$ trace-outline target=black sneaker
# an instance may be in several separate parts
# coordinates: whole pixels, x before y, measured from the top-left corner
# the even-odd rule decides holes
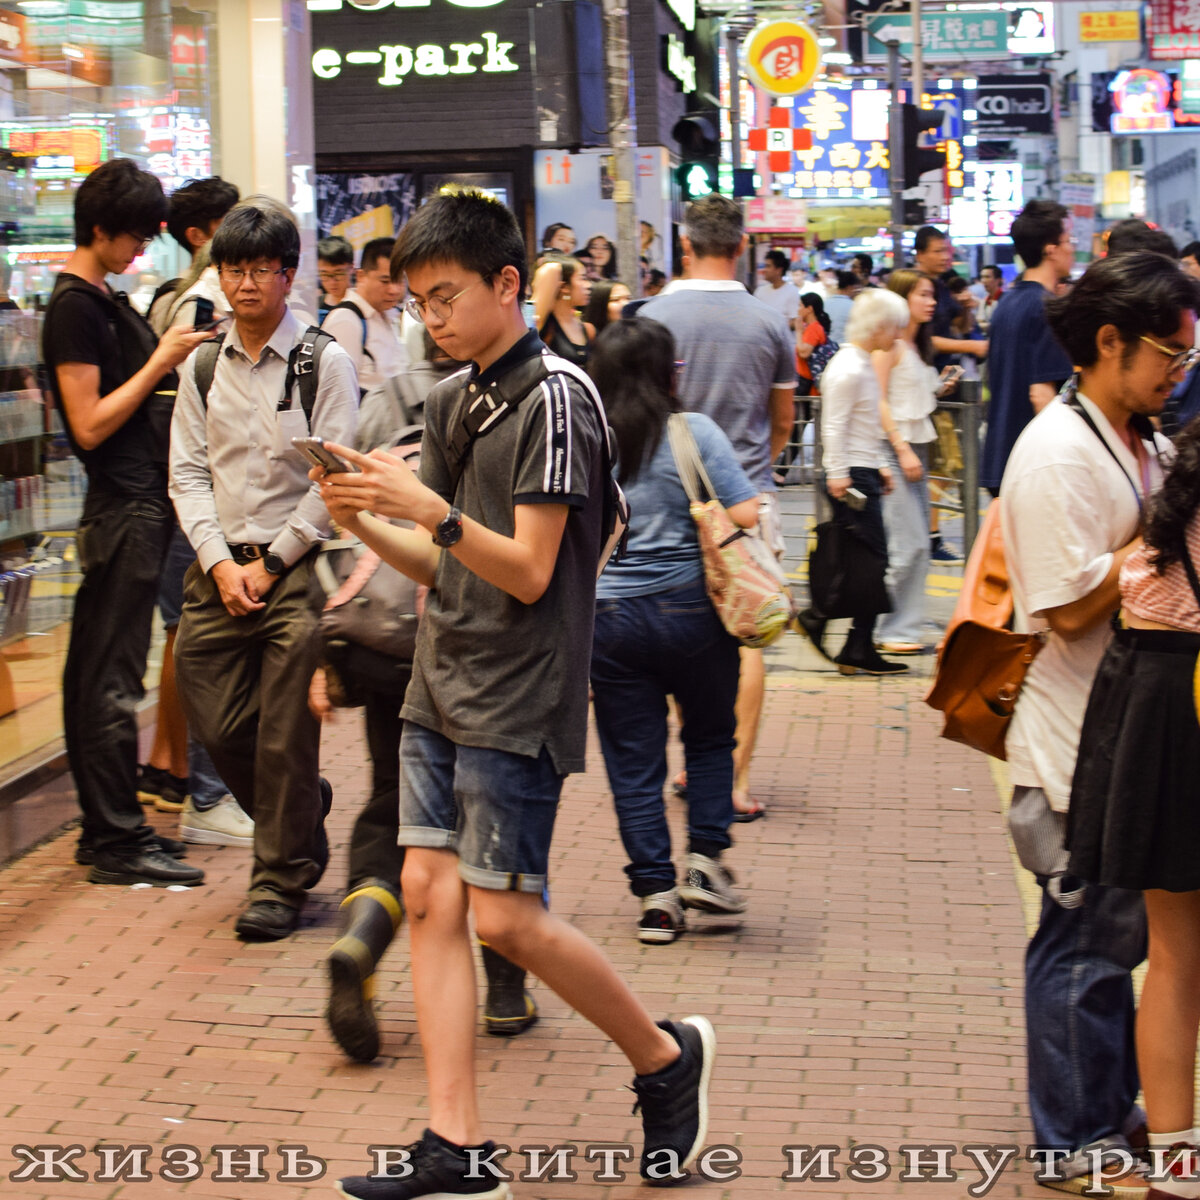
[[[168,770],[156,768],[148,764],[138,764],[137,791],[139,801],[144,805],[152,806],[159,812],[177,812],[182,811],[184,800],[189,790],[189,781],[187,777],[174,776]]]
[[[183,842],[160,835],[155,835],[154,839],[160,851],[176,859],[186,858],[187,848]],[[96,851],[90,844],[81,842],[76,847],[74,858],[78,865],[92,865],[96,860]]]
[[[679,893],[676,889],[641,897],[642,912],[638,928],[638,940],[647,944],[670,944],[686,929],[686,921]]]
[[[149,884],[154,887],[185,886],[196,886],[204,883],[204,871],[187,865],[159,849],[156,844],[153,848],[141,849],[132,854],[118,855],[103,851],[96,852],[94,862],[87,875],[88,882],[98,884],[124,885]]]
[[[338,1194],[351,1200],[416,1200],[423,1197],[447,1197],[468,1196],[480,1200],[506,1200],[511,1194],[506,1182],[496,1178],[484,1163],[472,1169],[471,1160],[465,1151],[426,1129],[420,1141],[404,1148],[405,1160],[382,1175],[346,1177],[335,1185]],[[481,1161],[495,1150],[494,1143],[488,1141],[478,1148]]]
[[[716,1049],[715,1033],[709,1021],[701,1016],[690,1016],[681,1022],[659,1021],[659,1027],[670,1033],[681,1046],[681,1056],[668,1067],[654,1074],[634,1077],[633,1089],[639,1098],[634,1110],[641,1109],[644,1137],[644,1145],[640,1168],[642,1177],[652,1184],[668,1184],[682,1179],[704,1146],[708,1120],[708,1090]]]

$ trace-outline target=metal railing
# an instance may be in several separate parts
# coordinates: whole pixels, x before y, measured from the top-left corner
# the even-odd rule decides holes
[[[940,495],[930,503],[940,511],[961,514],[963,521],[963,551],[968,554],[977,534],[980,521],[979,484],[982,419],[981,386],[979,380],[961,380],[954,400],[940,402],[937,410],[952,414],[962,462],[961,470],[952,474],[930,475],[930,483],[939,485]],[[831,509],[825,490],[820,429],[820,398],[813,396],[798,399],[796,421],[784,454],[785,466],[777,466],[781,486],[807,485],[811,487],[814,517],[817,523],[828,519]],[[957,491],[957,499],[950,498],[950,489]]]

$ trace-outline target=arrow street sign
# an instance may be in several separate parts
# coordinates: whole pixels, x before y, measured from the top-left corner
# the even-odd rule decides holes
[[[948,62],[1007,58],[1007,12],[985,10],[968,12],[938,12],[923,14],[921,18],[921,36],[925,62]],[[865,16],[864,27],[867,33],[864,61],[884,63],[887,59],[887,42],[898,41],[901,55],[910,56],[912,48],[912,19],[910,14],[876,13]]]

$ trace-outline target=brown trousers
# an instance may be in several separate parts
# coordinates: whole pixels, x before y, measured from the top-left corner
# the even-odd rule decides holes
[[[264,610],[244,617],[232,617],[222,604],[217,586],[195,563],[185,577],[184,606],[175,645],[175,659],[180,697],[191,729],[205,747],[230,791],[255,822],[254,855],[249,900],[277,900],[299,909],[329,861],[319,785],[319,724],[307,708],[308,687],[319,657],[314,631],[323,597],[314,581],[311,556],[284,573],[268,594]]]

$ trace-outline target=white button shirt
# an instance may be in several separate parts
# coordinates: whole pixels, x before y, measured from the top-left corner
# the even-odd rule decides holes
[[[366,337],[364,346],[363,323],[355,313],[348,309],[337,309],[327,314],[321,328],[333,336],[348,354],[353,362],[361,390],[365,392],[402,372],[408,364],[409,356],[399,338],[390,313],[380,312],[367,303],[355,289],[349,289],[342,302],[354,303],[362,313],[366,323]]]
[[[265,544],[289,566],[329,533],[329,518],[317,486],[308,481],[309,462],[291,445],[291,438],[310,434],[296,386],[287,409],[279,412],[290,351],[301,340],[305,326],[287,309],[256,363],[246,354],[235,322],[220,350],[205,410],[195,383],[196,352],[183,365],[171,429],[169,492],[181,525],[206,573],[218,562],[232,557],[229,544]],[[359,393],[350,357],[337,345],[328,345],[321,357],[310,433],[340,444],[353,446]]]

